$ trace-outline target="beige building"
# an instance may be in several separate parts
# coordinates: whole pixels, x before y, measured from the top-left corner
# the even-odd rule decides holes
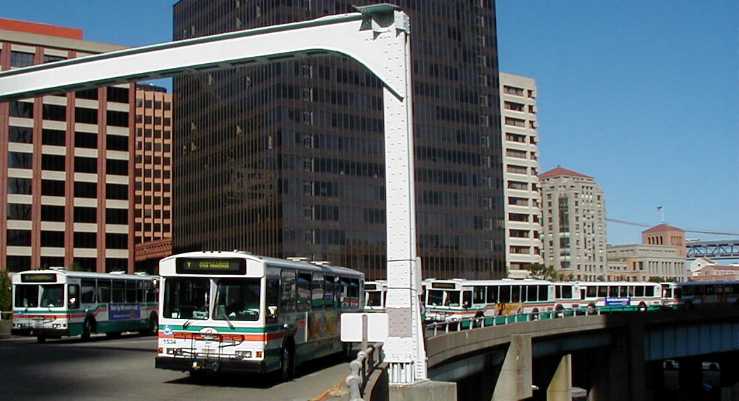
[[[538,141],[536,107],[536,83],[532,78],[504,73],[500,73],[501,126],[503,150],[503,169],[506,219],[505,220],[506,262],[508,272],[530,268],[532,264],[543,264],[541,253],[540,195],[538,189]]]
[[[680,254],[676,248],[656,245],[633,244],[635,245],[626,245],[608,246],[607,251],[608,269],[607,280],[612,281],[686,281],[687,271],[685,258]]]
[[[583,280],[605,280],[607,276],[605,206],[605,201],[601,187],[589,176],[564,168],[558,167],[539,176],[542,196],[541,200],[544,255],[544,265],[553,267],[568,279]]]
[[[679,228],[665,224],[660,224],[642,232],[642,243],[649,245],[667,246],[675,248],[682,257],[687,256],[687,251],[685,237],[685,231]]]
[[[730,264],[722,265],[709,258],[698,258],[688,263],[688,280],[693,281],[716,281],[739,280],[739,264]]]

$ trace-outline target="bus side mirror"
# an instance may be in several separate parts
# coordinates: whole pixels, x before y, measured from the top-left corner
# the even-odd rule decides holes
[[[278,315],[278,307],[276,306],[268,306],[267,310],[268,314],[268,319],[276,319]]]

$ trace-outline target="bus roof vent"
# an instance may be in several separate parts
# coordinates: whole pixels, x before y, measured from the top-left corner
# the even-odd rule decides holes
[[[328,261],[311,261],[310,263],[321,266],[329,266],[332,264]]]
[[[112,271],[108,273],[113,274],[117,274],[119,275],[126,274],[126,271]]]
[[[67,269],[65,267],[53,266],[55,267],[50,267],[47,269],[57,271],[63,271]]]
[[[298,262],[305,262],[309,261],[309,258],[305,257],[288,257],[287,260]]]

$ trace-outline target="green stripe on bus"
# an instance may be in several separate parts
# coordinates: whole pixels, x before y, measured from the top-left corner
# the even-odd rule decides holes
[[[208,328],[216,330],[219,333],[266,333],[280,331],[285,328],[281,325],[272,325],[265,327],[237,327],[205,326],[188,325],[185,329],[182,325],[178,325],[162,323],[162,326],[171,330],[193,332],[199,332],[204,329]],[[163,327],[160,327],[160,331],[162,331]]]

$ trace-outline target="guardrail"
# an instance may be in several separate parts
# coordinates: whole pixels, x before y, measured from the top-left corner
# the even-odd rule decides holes
[[[369,378],[377,367],[382,364],[383,360],[382,349],[382,344],[369,345],[365,350],[359,351],[356,358],[350,364],[350,372],[345,381],[350,393],[349,401],[363,401],[367,384]]]
[[[600,315],[602,312],[597,308],[593,310],[584,309],[580,310],[567,309],[559,311],[547,311],[532,313],[524,313],[512,315],[494,316],[484,316],[473,318],[468,318],[452,321],[430,323],[426,324],[426,332],[428,337],[435,337],[439,335],[455,332],[480,328],[541,320],[549,320],[561,318],[569,318],[579,316],[585,316]]]

